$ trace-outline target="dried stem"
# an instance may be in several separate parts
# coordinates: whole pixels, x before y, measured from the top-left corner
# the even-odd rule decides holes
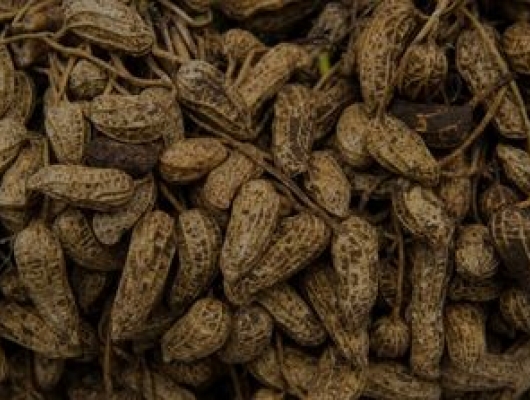
[[[312,89],[317,91],[323,88],[324,85],[329,82],[332,77],[335,76],[338,71],[340,66],[339,63],[335,63],[331,68],[329,68],[325,74],[322,74],[319,80]]]
[[[230,365],[229,368],[230,375],[234,389],[236,398],[236,400],[244,400],[238,375],[234,365]]]
[[[287,384],[289,389],[294,392],[297,398],[303,400],[307,397],[298,387],[290,382],[288,375],[285,371],[284,359],[283,342],[280,334],[276,331],[275,336],[276,349],[278,357],[279,367],[281,375]]]
[[[164,197],[171,205],[177,212],[178,214],[183,213],[187,209],[173,194],[169,188],[164,182],[160,181],[159,184],[159,189],[161,193]]]
[[[113,393],[112,370],[112,365],[111,367],[112,359],[112,354],[111,335],[110,324],[108,325],[106,335],[104,353],[103,374],[104,386],[105,392],[108,398],[112,398],[111,397]]]
[[[213,13],[209,9],[203,18],[199,18],[195,19],[191,18],[188,14],[179,7],[172,3],[168,0],[157,0],[161,5],[165,7],[170,11],[177,15],[183,20],[190,26],[200,28],[208,25],[212,22],[213,18]]]
[[[16,26],[18,22],[22,19],[28,10],[32,7],[36,0],[29,0],[19,9],[18,9],[16,14],[11,22],[13,26]]]
[[[159,80],[154,80],[135,77],[126,71],[119,70],[108,63],[94,56],[86,51],[76,48],[67,47],[57,42],[53,37],[58,36],[47,32],[41,32],[37,33],[31,33],[18,35],[6,38],[0,40],[0,45],[6,44],[28,39],[36,39],[44,41],[52,49],[66,56],[86,59],[101,68],[123,79],[128,81],[132,84],[141,87],[166,87],[171,89],[173,85],[167,81]]]
[[[276,179],[284,186],[294,194],[303,205],[313,213],[319,217],[327,224],[334,229],[338,229],[338,224],[335,219],[327,214],[327,212],[314,202],[289,178],[276,168],[272,166],[261,158],[256,156],[255,152],[249,150],[246,145],[234,139],[220,130],[213,132],[215,136],[217,136],[224,140],[229,145],[237,150],[252,160],[257,165],[262,168],[268,173]]]
[[[62,74],[57,91],[57,99],[60,100],[64,96],[66,89],[69,77],[74,67],[77,60],[78,59],[74,57],[70,57],[68,60],[67,65],[65,69]]]
[[[478,209],[478,203],[477,199],[478,185],[480,178],[480,174],[472,178],[472,191],[471,196],[473,216],[477,223],[482,223]],[[483,159],[485,155],[485,148],[482,146],[478,146],[474,149],[472,159],[472,164],[471,168],[483,171],[484,166],[483,163]]]
[[[0,12],[0,22],[6,22],[11,20],[16,16],[18,11],[16,10],[12,10],[14,11],[10,11]]]
[[[502,73],[507,75],[510,74],[510,70],[508,66],[495,45],[485,31],[483,26],[471,12],[464,7],[460,10],[470,21],[474,27],[479,33],[482,39],[486,44],[494,57]],[[527,149],[530,153],[530,121],[526,112],[525,102],[522,98],[515,81],[511,80],[509,85],[517,102],[525,125],[527,138]]]
[[[380,175],[382,176],[378,176],[376,181],[362,193],[361,198],[359,202],[358,209],[361,213],[366,207],[366,206],[370,199],[371,195],[383,182],[389,178],[389,176],[385,175]]]
[[[495,98],[487,113],[481,121],[475,128],[462,144],[450,154],[443,158],[439,162],[441,166],[445,166],[459,156],[464,152],[478,139],[485,129],[489,122],[493,119],[499,108],[506,92],[508,88],[504,87],[500,91]]]

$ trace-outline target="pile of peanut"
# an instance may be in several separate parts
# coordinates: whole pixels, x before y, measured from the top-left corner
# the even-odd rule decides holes
[[[0,398],[20,400],[215,400],[345,400],[528,399],[530,395],[530,119],[530,1],[457,0],[5,0],[0,3],[0,359]]]

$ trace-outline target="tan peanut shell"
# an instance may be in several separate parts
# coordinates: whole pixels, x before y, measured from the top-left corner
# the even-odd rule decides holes
[[[290,346],[285,346],[283,349],[283,356],[282,373],[287,384],[287,391],[294,395],[298,392],[307,393],[313,384],[318,372],[318,359],[312,355],[305,352],[301,349]]]
[[[288,43],[280,43],[267,51],[250,71],[236,88],[238,94],[244,106],[252,116],[256,115],[266,101],[273,97],[284,85],[295,71],[306,66],[310,65],[311,59],[307,50],[303,47],[296,44]]]
[[[203,298],[195,302],[185,315],[178,320],[163,336],[161,340],[162,354],[165,362],[176,361],[192,362],[212,354],[218,350],[224,345],[228,338],[231,330],[232,318],[231,314],[227,306],[219,300],[208,298]]]
[[[206,386],[216,378],[219,372],[219,363],[214,357],[208,357],[192,362],[180,362],[176,361],[166,364],[157,365],[156,368],[179,384],[200,388]]]
[[[231,331],[226,342],[223,347],[219,350],[218,355],[223,362],[228,363],[244,363],[256,358],[264,351],[271,341],[274,322],[267,310],[258,305],[248,305],[240,308],[233,313]]]
[[[530,156],[525,151],[509,145],[499,144],[496,148],[496,154],[500,161],[506,176],[518,188],[526,194],[530,194]]]
[[[28,132],[22,122],[16,119],[7,117],[0,119],[0,172],[4,172],[13,161],[15,160],[21,149],[23,144],[28,137]]]
[[[519,198],[517,193],[513,189],[498,182],[492,184],[481,193],[479,199],[479,205],[481,214],[486,221],[489,221],[493,214],[506,206],[513,205],[518,202]]]
[[[224,285],[225,293],[230,301],[236,304],[245,304],[251,301],[254,296],[260,292],[288,279],[299,271],[306,267],[324,251],[328,244],[331,236],[330,229],[320,218],[306,212],[302,212],[297,215],[285,218],[280,226],[277,238],[264,254],[260,261],[246,274],[233,285],[225,280]]]
[[[368,152],[366,143],[368,130],[367,128],[370,122],[370,118],[366,112],[363,103],[355,103],[344,109],[336,125],[336,131],[333,143],[342,160],[355,168],[364,169],[368,167],[372,164],[373,160],[371,156]]]
[[[338,278],[336,290],[339,310],[343,319],[343,323],[350,329],[356,329],[364,326],[368,321],[370,312],[375,303],[378,288],[377,279],[378,247],[378,235],[375,229],[371,224],[360,217],[351,216],[341,224],[333,236],[331,247],[331,252],[334,269]]]
[[[275,325],[279,328],[289,337],[302,346],[316,346],[321,344],[325,339],[327,334],[323,326],[311,308],[297,292],[293,287],[286,283],[281,283],[264,291],[258,296],[257,300],[271,315],[274,320]]]
[[[335,2],[326,4],[313,24],[310,30],[307,34],[308,38],[322,38],[326,40],[331,44],[337,44],[343,40],[350,32],[349,26],[350,20],[350,11],[347,6],[337,2]]]
[[[146,214],[138,223],[133,231],[126,260],[112,307],[110,328],[112,340],[126,339],[130,335],[135,333],[147,320],[152,310],[161,297],[173,257],[176,251],[175,223],[172,217],[161,211],[153,211]]]
[[[393,209],[396,215],[403,227],[417,238],[424,241],[434,248],[438,247],[442,248],[448,245],[452,238],[455,228],[455,223],[448,215],[441,200],[431,189],[423,187],[417,184],[412,184],[405,182],[394,193],[392,200]]]
[[[504,291],[500,297],[499,308],[505,320],[519,330],[525,332],[530,332],[530,296],[525,291],[515,288],[509,288]]]
[[[65,23],[75,34],[88,41],[110,50],[118,51],[137,56],[147,53],[154,44],[154,33],[134,9],[117,0],[67,0],[63,4]]]
[[[228,156],[228,151],[219,140],[212,138],[189,138],[174,142],[162,154],[160,158],[160,171],[164,179],[173,183],[188,183],[197,180],[206,175],[212,170],[223,162]]]
[[[8,110],[14,100],[15,94],[15,68],[8,48],[5,44],[0,47],[0,98],[2,99],[0,102],[0,116],[3,116]]]
[[[367,384],[363,393],[366,396],[383,400],[393,400],[398,398],[405,400],[435,400],[441,398],[441,388],[438,382],[434,381],[423,380],[415,376],[404,366],[400,364],[389,362],[374,362],[369,365],[367,373]]]
[[[239,95],[234,93],[228,94],[226,90],[224,74],[211,64],[200,60],[192,60],[181,66],[174,78],[177,89],[179,103],[185,109],[192,120],[208,131],[215,133],[219,130],[228,134],[239,140],[254,140],[258,134],[251,117],[243,105]]]
[[[208,288],[220,270],[218,265],[222,239],[221,231],[215,220],[201,209],[190,209],[179,214],[176,229],[179,263],[177,272],[169,296],[169,304],[176,312],[183,312],[198,297]]]
[[[272,135],[271,150],[275,164],[288,176],[294,176],[307,171],[310,155],[310,150],[314,140],[314,122],[311,116],[312,108],[312,94],[309,88],[301,85],[287,84],[281,89],[276,98],[274,105],[274,117],[272,131]]]
[[[351,187],[347,178],[340,165],[331,151],[314,151],[309,159],[307,173],[304,180],[304,185],[308,194],[310,194],[318,204],[331,214],[340,218],[344,218],[348,215],[351,198]]]
[[[73,344],[79,344],[79,316],[74,297],[68,279],[64,256],[60,243],[56,236],[45,224],[42,220],[35,220],[17,235],[13,247],[16,265],[21,279],[36,309],[47,322],[51,326],[64,337],[68,336]]]
[[[202,209],[215,219],[216,222],[223,231],[225,231],[228,225],[230,218],[230,210],[222,210],[214,207],[209,204],[205,199],[203,195],[203,190],[204,186],[198,183],[190,187],[189,200],[190,198],[190,206],[193,207]]]
[[[90,100],[103,93],[107,84],[108,77],[106,71],[90,61],[82,59],[80,59],[75,64],[68,78],[68,89],[75,99],[80,100]]]
[[[165,375],[161,373],[148,370],[147,371],[136,368],[128,368],[122,373],[121,378],[125,385],[134,391],[141,394],[141,398],[148,400],[196,400],[195,395],[187,389],[179,385]]]
[[[516,21],[505,30],[502,36],[502,44],[503,50],[511,67],[515,72],[526,75],[530,74],[530,24],[526,21],[522,20],[520,21]]]
[[[514,357],[508,354],[486,354],[471,368],[459,368],[451,364],[446,365],[443,371],[441,383],[444,390],[457,390],[466,392],[483,391],[489,391],[513,387],[516,385],[521,369],[521,363]]]
[[[222,34],[221,43],[221,50],[224,56],[236,63],[241,64],[244,62],[248,54],[252,51],[265,51],[267,47],[255,36],[247,30],[236,28],[232,28]]]
[[[400,175],[406,178],[416,181],[425,186],[431,187],[438,185],[440,174],[440,167],[436,160],[430,152],[420,135],[407,126],[404,122],[389,114],[386,114],[379,118],[372,119],[366,127],[366,147],[370,155],[382,166],[389,171]]]
[[[370,334],[370,348],[377,357],[382,358],[398,358],[403,356],[408,350],[410,346],[410,328],[404,320],[398,317],[390,316],[384,316],[375,321],[375,322],[372,326]]]
[[[53,199],[66,201],[75,206],[88,208],[98,211],[106,211],[118,209],[128,202],[132,198],[134,191],[134,184],[132,178],[124,172],[115,169],[95,168],[78,165],[53,164],[42,168],[27,180],[27,188],[41,192]]]
[[[357,52],[357,60],[362,96],[369,112],[372,112],[379,108],[385,108],[393,95],[393,85],[398,63],[398,58],[406,47],[411,35],[416,27],[416,11],[412,1],[407,0],[393,1],[391,6],[382,3],[377,7],[362,34]]]
[[[425,43],[415,44],[409,47],[406,51],[400,62],[400,68],[402,68],[398,76],[398,80],[397,85],[400,92],[412,99],[422,99],[432,95],[439,91],[447,77],[449,65],[444,49],[432,41]]]
[[[522,209],[515,206],[507,206],[493,214],[489,222],[489,227],[495,248],[501,259],[504,266],[519,285],[526,287],[530,282],[530,270],[528,262],[530,255],[528,251],[530,239],[530,212],[526,209]]]
[[[70,207],[56,217],[53,226],[53,230],[60,242],[67,256],[73,260],[79,265],[90,270],[105,271],[117,270],[122,268],[122,260],[109,248],[103,245],[98,241],[93,232],[89,222],[85,215],[78,209]]]
[[[211,171],[206,178],[202,191],[202,195],[205,202],[210,206],[221,210],[225,210],[229,209],[235,196],[242,185],[252,179],[258,178],[263,172],[262,168],[258,167],[251,159],[234,149],[225,161]]]
[[[497,271],[499,260],[495,252],[488,228],[486,226],[478,224],[461,226],[456,239],[455,260],[456,272],[464,278],[468,280],[480,280],[492,277]]]
[[[343,324],[341,316],[339,312],[336,289],[338,278],[335,272],[331,267],[324,265],[318,265],[311,268],[303,274],[302,283],[303,289],[310,303],[322,322],[333,341],[342,355],[354,365],[361,367],[367,366],[368,362],[369,341],[367,327],[362,327],[356,330],[350,330]]]
[[[472,185],[472,178],[465,176],[457,176],[455,177],[443,177],[440,179],[440,183],[436,191],[437,194],[442,201],[446,210],[450,217],[457,221],[462,221],[467,215],[471,208],[473,192]],[[458,172],[460,170],[470,168],[464,157],[458,157],[448,166],[450,171]]]
[[[338,352],[334,349],[326,349],[320,359],[315,379],[309,389],[307,399],[314,400],[329,400],[338,399],[342,400],[357,399],[361,397],[366,381],[366,370],[356,368],[343,360],[340,360]]]
[[[90,124],[85,119],[82,104],[64,100],[52,105],[46,105],[45,112],[45,129],[51,145],[54,154],[58,162],[64,164],[79,164],[82,162],[86,145],[90,138]]]
[[[111,138],[121,142],[130,143],[142,143],[151,142],[160,138],[165,125],[168,121],[166,109],[163,104],[162,99],[155,98],[147,89],[138,95],[104,94],[98,96],[91,101],[88,116],[95,128]]]
[[[26,123],[28,122],[32,115],[35,107],[36,97],[36,90],[34,82],[30,75],[23,71],[17,70],[15,73],[13,99],[10,105],[6,111],[4,117],[16,119]]]
[[[411,345],[410,362],[411,368],[415,375],[427,379],[437,379],[440,374],[440,363],[444,350],[444,334],[443,311],[448,280],[450,275],[449,252],[448,247],[435,249],[419,243],[413,248],[412,265],[413,263],[412,296],[410,305],[411,313]]]
[[[473,94],[479,94],[489,89],[498,83],[503,73],[503,66],[498,64],[498,59],[503,59],[500,53],[497,36],[494,28],[489,25],[482,24],[482,28],[491,46],[486,41],[477,29],[469,29],[461,32],[456,43],[456,65],[459,72],[466,82]],[[502,100],[493,120],[498,131],[507,138],[525,138],[527,128],[525,125],[526,111],[517,104],[518,93],[514,92],[518,87],[509,86]],[[484,97],[483,103],[487,108],[493,101],[493,96]],[[499,57],[495,56],[494,51]]]
[[[445,306],[444,319],[445,336],[447,345],[447,350],[452,364],[459,368],[465,369],[472,368],[487,351],[486,342],[486,324],[484,312],[479,307],[469,303],[458,303]]]
[[[150,175],[145,178],[134,182],[134,191],[131,200],[123,206],[123,208],[113,212],[98,212],[94,214],[92,221],[92,226],[94,234],[99,241],[106,245],[113,245],[119,242],[123,235],[132,228],[137,221],[147,212],[153,208],[157,198],[157,188],[154,176]]]
[[[270,243],[280,217],[280,197],[271,182],[261,179],[249,181],[242,186],[235,198],[232,206],[231,215],[226,232],[220,256],[220,267],[225,281],[235,282],[251,270],[263,255]]]
[[[33,141],[26,147],[22,149],[14,163],[7,169],[2,178],[0,185],[0,207],[13,208],[19,209],[30,207],[35,197],[34,193],[30,192],[27,188],[26,182],[28,178],[39,170],[44,164],[45,152],[44,141]]]
[[[149,87],[142,91],[141,95],[148,98],[159,107],[163,108],[164,118],[164,124],[161,125],[161,137],[165,145],[168,146],[177,141],[185,138],[185,130],[183,117],[181,109],[179,105],[176,101],[175,93],[165,88],[159,87]]]
[[[274,389],[283,390],[287,387],[287,385],[281,371],[279,358],[276,349],[271,344],[262,352],[260,356],[246,364],[246,366],[251,374],[257,381],[266,386]]]
[[[16,343],[25,348],[32,350],[50,358],[69,358],[78,356],[81,351],[78,340],[76,344],[71,335],[71,330],[66,334],[60,334],[53,328],[40,315],[35,309],[29,306],[21,306],[11,302],[2,301],[0,309],[0,337]]]

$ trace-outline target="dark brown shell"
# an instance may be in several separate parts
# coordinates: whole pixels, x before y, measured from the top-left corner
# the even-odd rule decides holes
[[[123,143],[103,137],[98,137],[89,142],[85,151],[85,156],[87,165],[95,167],[108,168],[115,168],[123,170],[135,178],[139,178],[144,176],[154,169],[158,161],[158,157],[163,147],[159,144],[135,144]]]

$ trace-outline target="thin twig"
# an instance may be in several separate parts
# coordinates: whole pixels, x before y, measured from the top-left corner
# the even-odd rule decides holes
[[[230,365],[229,368],[230,375],[234,389],[236,397],[236,400],[244,400],[244,398],[242,394],[241,387],[237,373],[237,372],[234,365]]]
[[[508,66],[495,45],[485,31],[482,25],[472,13],[464,7],[460,10],[470,21],[480,35],[482,39],[488,46],[498,65],[501,70],[502,74],[510,74],[510,70]],[[526,130],[527,140],[527,149],[530,153],[530,121],[527,114],[525,104],[516,84],[512,79],[509,84],[511,90],[517,101],[521,115],[522,115]]]
[[[208,10],[204,16],[204,18],[199,18],[193,19],[185,12],[179,7],[172,3],[168,0],[157,0],[160,4],[177,15],[189,25],[189,26],[198,28],[207,26],[212,22],[213,18],[213,14],[211,10]]]
[[[159,183],[159,189],[161,193],[164,197],[179,214],[184,212],[185,210],[186,212],[186,207],[176,198],[166,184],[161,181]]]
[[[257,165],[262,168],[293,193],[304,206],[320,218],[327,224],[334,229],[338,229],[338,224],[336,220],[327,214],[328,213],[312,200],[289,178],[276,168],[272,166],[261,158],[256,156],[255,152],[249,150],[246,145],[234,139],[220,130],[212,132],[214,135],[223,139],[231,146],[252,160]]]
[[[506,92],[508,88],[503,87],[497,95],[494,100],[484,117],[462,144],[455,150],[453,152],[439,161],[440,166],[445,166],[459,156],[471,146],[480,136],[484,131],[486,127],[496,114],[500,106]]]
[[[85,51],[75,48],[65,46],[57,42],[53,37],[57,36],[48,32],[41,32],[37,33],[33,33],[23,34],[7,38],[0,39],[0,44],[6,44],[28,39],[36,39],[41,40],[54,50],[66,56],[81,58],[90,61],[99,67],[123,79],[128,81],[134,85],[141,87],[166,87],[171,89],[173,85],[167,81],[161,80],[153,80],[136,77],[125,71],[121,71],[104,61]]]
[[[110,323],[107,328],[105,343],[104,354],[103,373],[104,387],[106,395],[110,398],[113,393],[113,385],[111,373],[112,367],[111,368],[112,359],[111,361],[112,355],[111,334]]]

